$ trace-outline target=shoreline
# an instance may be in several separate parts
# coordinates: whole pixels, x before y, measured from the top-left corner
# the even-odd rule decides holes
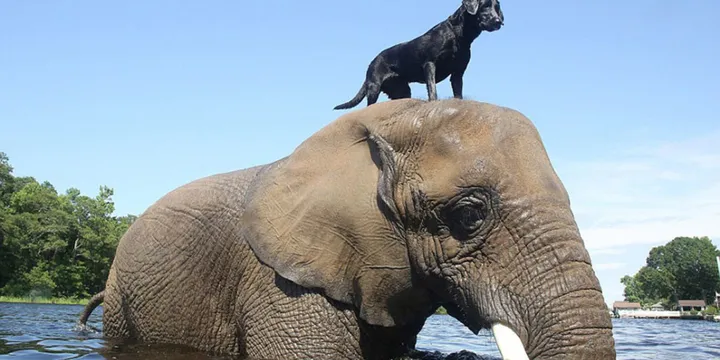
[[[30,297],[0,296],[0,303],[14,303],[37,304],[42,304],[65,305],[86,305],[90,299],[61,298],[51,297],[52,298]]]
[[[53,298],[27,297],[0,296],[0,303],[13,303],[36,304],[70,305],[86,305],[90,299],[61,298],[59,298],[51,297]],[[447,311],[441,306],[432,314],[437,315],[447,315]]]

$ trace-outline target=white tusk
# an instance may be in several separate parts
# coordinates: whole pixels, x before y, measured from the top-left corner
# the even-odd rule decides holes
[[[498,348],[503,360],[529,360],[523,344],[517,334],[511,329],[500,323],[494,323],[492,326],[492,331]]]

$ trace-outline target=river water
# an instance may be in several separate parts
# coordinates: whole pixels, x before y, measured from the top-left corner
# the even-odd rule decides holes
[[[82,307],[69,305],[19,304],[0,303],[0,359],[111,359],[115,360],[160,359],[221,359],[179,347],[115,346],[103,340],[100,333],[80,334],[72,330]],[[649,320],[613,319],[618,359],[720,359],[720,324],[707,321],[675,320]],[[417,347],[422,350],[450,353],[466,349],[489,359],[499,359],[499,353],[489,332],[482,331],[477,337],[451,317],[444,315],[433,315],[427,322],[419,337]],[[90,317],[88,324],[101,329],[102,305]]]

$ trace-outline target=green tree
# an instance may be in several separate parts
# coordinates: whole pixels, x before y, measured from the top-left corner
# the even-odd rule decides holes
[[[672,296],[674,280],[673,275],[661,269],[644,266],[638,272],[635,276],[636,281],[640,284],[644,296],[641,302],[644,306],[654,304],[658,302],[666,302]]]
[[[52,280],[48,270],[48,265],[44,262],[40,262],[28,272],[23,275],[23,284],[27,287],[23,290],[33,297],[51,297],[56,286],[55,282]]]
[[[0,152],[0,294],[20,296],[44,296],[87,297],[103,288],[119,240],[136,218],[132,215],[114,217],[113,189],[105,186],[100,187],[98,195],[94,197],[85,196],[75,188],[68,189],[65,194],[59,194],[50,182],[41,183],[30,177],[15,177],[7,156]]]
[[[624,275],[621,279],[621,283],[625,286],[624,295],[626,301],[633,302],[641,302],[645,297],[642,289],[640,285],[633,276]]]
[[[667,304],[675,304],[678,299],[703,299],[708,303],[713,303],[715,291],[720,289],[720,278],[717,265],[716,258],[720,253],[708,237],[676,237],[665,245],[656,247],[651,250],[644,266],[633,276],[625,276],[620,280],[625,287],[625,296],[627,301],[639,301],[645,305],[661,301]]]

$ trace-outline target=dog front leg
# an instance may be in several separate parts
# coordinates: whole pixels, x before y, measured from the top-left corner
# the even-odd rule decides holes
[[[424,65],[425,80],[428,94],[428,100],[431,101],[437,100],[436,88],[435,77],[435,65],[433,62],[429,62]]]
[[[452,73],[451,76],[450,80],[454,97],[457,99],[462,99],[463,97],[462,91],[463,89],[463,73]]]

